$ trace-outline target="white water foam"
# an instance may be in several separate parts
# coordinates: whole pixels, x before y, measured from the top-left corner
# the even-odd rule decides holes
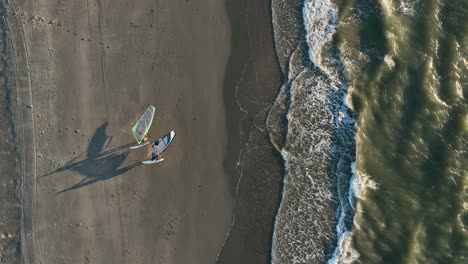
[[[272,263],[299,263],[322,262],[326,261],[324,254],[328,246],[322,241],[332,241],[336,236],[338,245],[329,263],[334,263],[343,256],[357,256],[350,248],[350,231],[346,227],[354,213],[353,202],[354,185],[350,179],[352,170],[350,166],[354,158],[354,148],[355,144],[354,129],[355,119],[348,115],[346,102],[347,94],[347,86],[343,79],[343,67],[336,56],[329,48],[335,30],[338,12],[337,7],[329,0],[314,1],[306,0],[302,9],[308,49],[309,60],[313,65],[296,69],[290,67],[289,78],[281,90],[290,89],[290,102],[287,115],[288,127],[285,145],[280,151],[285,161],[285,175],[282,201],[276,219],[273,238]],[[297,65],[295,56],[291,56],[289,65]],[[336,219],[330,220],[335,209]],[[329,165],[332,164],[332,174],[330,175]],[[297,74],[290,73],[297,70]]]
[[[422,5],[420,2],[420,0],[401,0],[399,4],[393,9],[398,13],[399,13],[403,15],[414,15],[419,9]]]
[[[307,41],[309,48],[309,54],[311,61],[327,74],[330,79],[336,82],[336,86],[340,87],[337,93],[342,92],[343,94],[341,101],[339,96],[337,96],[338,100],[332,103],[337,105],[334,107],[335,125],[334,129],[339,129],[354,124],[355,120],[350,117],[346,111],[348,107],[346,97],[346,83],[339,81],[338,73],[340,69],[331,69],[324,66],[322,62],[322,56],[323,46],[330,42],[335,31],[335,26],[337,19],[337,7],[329,1],[307,1],[303,10],[305,19],[304,23],[307,31]],[[338,238],[338,243],[334,253],[328,261],[329,264],[336,263],[340,260],[348,259],[351,262],[359,257],[357,252],[351,249],[350,245],[351,241],[350,236],[350,230],[347,230],[345,221],[350,216],[346,214],[353,214],[354,194],[355,174],[355,162],[351,163],[352,178],[350,182],[354,183],[349,185],[349,181],[343,181],[349,186],[339,186],[340,182],[338,178],[338,195],[339,201],[337,215],[338,213],[338,222],[336,227],[336,231]],[[344,191],[347,190],[346,201],[344,195],[339,193]],[[335,177],[340,177],[341,174],[337,169]],[[333,155],[347,155],[338,151]],[[341,177],[350,177],[346,174]],[[345,148],[340,151],[350,150]],[[350,132],[345,129],[344,133]],[[319,29],[316,25],[320,25]]]
[[[352,182],[352,189],[351,187],[352,193],[349,194],[360,199],[365,199],[367,191],[372,190],[374,191],[378,189],[378,184],[374,181],[366,174],[361,172],[357,172],[355,163],[353,163],[352,166],[353,173]]]
[[[306,0],[304,6],[303,11],[304,23],[307,33],[307,43],[309,47],[309,56],[311,61],[318,67],[325,71],[328,69],[322,65],[322,49],[324,45],[331,41],[332,36],[335,32],[335,28],[337,17],[337,8],[328,0],[314,1],[310,0]]]
[[[337,232],[341,235],[338,242],[338,245],[332,257],[328,260],[328,264],[332,264],[337,263],[344,264],[353,263],[359,259],[360,255],[358,251],[353,248],[351,244],[352,238],[352,231],[346,231],[341,228],[340,223],[337,227]],[[354,161],[351,165],[352,177],[348,196],[350,206],[351,205],[355,204],[355,199],[365,199],[366,193],[370,190],[374,190],[374,191],[378,189],[378,185],[376,182],[372,181],[370,177],[363,173],[358,172],[356,169],[356,164]],[[353,208],[357,215],[361,211]]]
[[[382,8],[387,16],[390,16],[394,14],[403,15],[413,15],[421,8],[422,4],[420,0],[401,0],[397,1],[391,0],[380,0],[380,3]]]

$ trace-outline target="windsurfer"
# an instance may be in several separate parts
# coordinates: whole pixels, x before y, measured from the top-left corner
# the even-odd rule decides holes
[[[149,134],[145,134],[147,135],[144,135],[142,144],[143,143],[145,143],[149,141],[151,137]]]
[[[152,156],[152,161],[156,160],[158,161],[162,159],[161,153],[159,151],[157,147],[159,145],[160,141],[161,140],[158,140],[154,142],[152,146],[153,151]]]

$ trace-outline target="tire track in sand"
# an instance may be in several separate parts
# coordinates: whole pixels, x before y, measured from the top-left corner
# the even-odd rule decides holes
[[[119,221],[120,233],[121,247],[122,263],[126,263],[126,256],[127,250],[125,241],[123,220],[122,217],[122,213],[120,193],[120,189],[118,177],[113,177],[114,186],[115,194],[116,192],[117,204],[118,215]],[[105,61],[104,52],[105,54],[104,46],[100,46],[101,65],[102,85],[104,93],[105,109],[106,114],[106,118],[110,121],[109,107],[107,95],[107,91],[105,73]],[[100,43],[103,43],[103,39],[102,20],[103,15],[102,14],[102,4],[101,0],[98,0],[98,17],[99,39]],[[112,131],[112,125],[109,130]],[[107,202],[106,205],[107,208]]]
[[[22,166],[21,195],[22,202],[21,237],[21,250],[24,263],[30,263],[31,257],[37,256],[39,259],[39,263],[43,263],[40,245],[36,238],[37,214],[37,171],[35,129],[33,110],[34,105],[33,100],[32,83],[30,71],[30,64],[24,29],[18,16],[14,16],[13,20],[6,19],[6,23],[9,35],[13,56],[15,83],[18,99],[21,136],[22,140]],[[31,221],[28,232],[26,232],[25,206],[31,214]],[[31,195],[31,204],[28,204],[26,196],[28,193],[24,188],[30,187]],[[20,11],[19,4],[15,1],[11,1],[11,5],[15,11]],[[25,68],[22,72],[19,67],[19,64]],[[29,107],[22,106],[25,101]],[[25,186],[31,180],[31,185]],[[27,239],[31,239],[30,246]],[[31,150],[27,153],[26,149]]]

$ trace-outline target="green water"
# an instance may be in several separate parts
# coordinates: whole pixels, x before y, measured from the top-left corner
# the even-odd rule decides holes
[[[340,12],[336,36],[346,66],[351,94],[349,101],[358,114],[357,127],[357,171],[360,179],[369,185],[359,195],[352,236],[351,247],[359,253],[358,263],[468,263],[468,159],[466,150],[468,146],[468,45],[468,0],[390,1],[350,1],[339,5]]]

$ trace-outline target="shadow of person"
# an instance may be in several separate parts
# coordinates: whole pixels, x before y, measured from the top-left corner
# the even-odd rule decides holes
[[[124,163],[129,153],[128,149],[124,152],[120,152],[120,150],[128,148],[132,143],[127,144],[107,150],[105,150],[110,144],[112,137],[108,136],[106,130],[109,122],[105,122],[101,126],[97,128],[90,141],[85,156],[81,157],[79,156],[56,170],[43,176],[47,176],[56,173],[64,171],[71,170],[85,176],[81,181],[68,188],[56,193],[57,194],[76,189],[101,181],[107,180],[122,174],[140,165],[140,162],[132,164],[122,168],[118,168]]]
[[[126,167],[114,170],[110,173],[98,173],[93,175],[99,175],[96,177],[92,177],[88,176],[82,179],[81,181],[70,187],[61,191],[57,192],[56,195],[72,190],[74,190],[100,181],[104,181],[112,178],[122,174],[136,167],[141,165],[141,162],[138,162],[127,166]],[[110,157],[111,160],[115,157]],[[116,156],[118,155],[114,155],[112,156]],[[127,154],[126,152],[125,155]],[[119,158],[121,157],[116,157]]]

